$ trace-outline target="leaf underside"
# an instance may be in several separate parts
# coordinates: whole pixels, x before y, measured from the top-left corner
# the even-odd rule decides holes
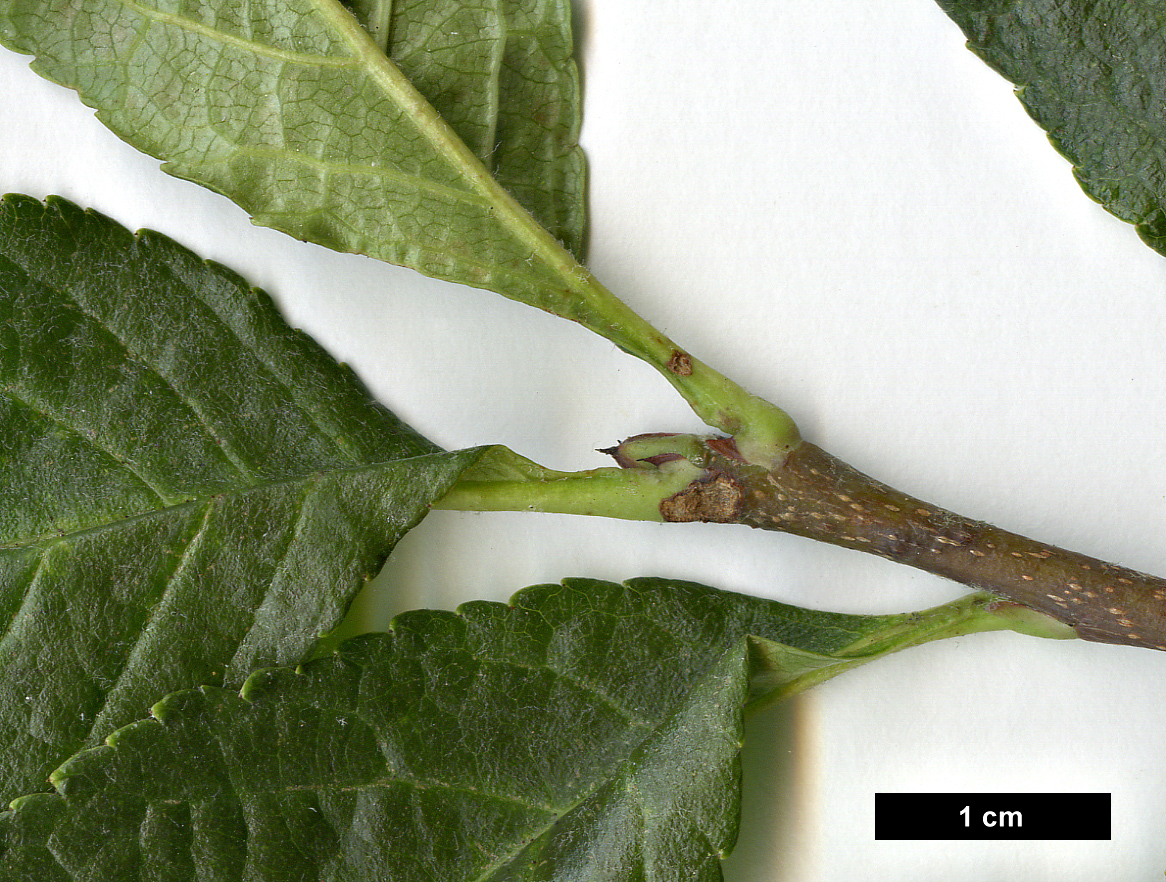
[[[582,255],[585,220],[585,160],[578,143],[581,104],[578,73],[574,61],[570,2],[506,0],[459,0],[455,3],[426,0],[352,0],[346,4],[382,50],[428,100],[492,174],[546,228],[578,256]]]
[[[963,29],[972,50],[1018,87],[1017,94],[1030,115],[1046,130],[1053,145],[1073,163],[1075,175],[1086,192],[1119,218],[1134,224],[1145,243],[1166,255],[1166,97],[1163,62],[1166,53],[1166,5],[1151,0],[938,0],[940,6]]]
[[[46,77],[74,89],[108,127],[137,148],[164,160],[165,170],[229,196],[258,222],[340,251],[363,253],[460,283],[486,287],[531,303],[563,284],[549,268],[531,262],[531,245],[500,220],[496,205],[475,186],[465,165],[445,149],[457,136],[425,128],[410,102],[419,95],[395,93],[386,50],[496,176],[551,232],[579,251],[584,219],[582,154],[576,143],[579,124],[578,76],[572,56],[569,0],[428,0],[394,3],[359,0],[349,8],[337,0],[259,0],[208,2],[157,0],[0,0],[0,43],[36,57],[32,67]]]
[[[157,233],[132,234],[111,221],[62,201],[9,197],[0,202],[0,623],[0,799],[45,788],[49,771],[79,748],[144,715],[160,694],[201,684],[239,685],[256,667],[299,662],[322,634],[336,626],[361,584],[477,454],[443,452],[370,399],[357,380],[304,335],[285,326],[268,297],[222,267],[209,264]]]
[[[721,858],[732,848],[737,833],[742,709],[753,691],[774,689],[807,670],[837,662],[855,640],[908,617],[868,617],[818,613],[682,582],[642,578],[623,585],[582,579],[525,590],[507,605],[474,601],[453,612],[418,611],[397,617],[391,635],[370,635],[344,644],[334,657],[253,674],[239,695],[214,687],[176,693],[154,707],[153,718],[121,729],[102,747],[83,752],[53,774],[57,793],[22,797],[0,821],[0,875],[11,880],[360,880],[578,880],[719,880]]]

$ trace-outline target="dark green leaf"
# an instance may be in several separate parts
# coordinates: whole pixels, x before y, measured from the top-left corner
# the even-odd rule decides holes
[[[198,684],[240,684],[256,666],[297,662],[341,617],[364,578],[375,573],[399,537],[415,524],[475,455],[444,453],[369,398],[356,379],[307,338],[285,326],[266,295],[156,233],[137,234],[63,201],[7,197],[0,206],[0,620],[0,792],[8,797],[44,787],[48,772],[75,750],[142,716],[159,694]]]
[[[22,797],[0,824],[0,869],[9,880],[326,880],[487,880],[718,880],[721,859],[734,845],[738,822],[742,709],[749,700],[790,691],[831,667],[842,670],[904,644],[891,635],[983,617],[991,603],[983,596],[923,615],[864,617],[815,612],[681,582],[643,578],[624,585],[582,579],[528,589],[505,604],[474,602],[453,613],[422,611],[398,616],[391,633],[347,642],[334,657],[252,675],[239,695],[213,687],[174,694],[155,706],[152,719],[121,729],[101,747],[80,754],[53,774],[57,794]]]
[[[1018,87],[1017,94],[1029,113],[1047,132],[1054,146],[1073,163],[1075,174],[1085,191],[1117,216],[1136,225],[1139,235],[1153,248],[1166,254],[1166,21],[1166,5],[1154,0],[938,0],[940,6],[957,22],[969,39],[970,48]]]
[[[126,3],[121,0],[1,0],[0,42],[36,57],[33,67],[46,77],[76,90],[114,132],[141,150],[164,160],[166,170],[227,195],[252,215],[256,222],[338,250],[363,253],[534,303],[564,287],[554,235],[578,249],[583,221],[583,160],[578,148],[579,94],[572,49],[568,0],[531,3],[487,0],[434,0],[396,4],[362,0],[354,4],[368,31],[340,0],[277,0]],[[548,238],[488,175],[482,161],[553,234]],[[424,103],[427,97],[443,110],[470,148]],[[413,85],[383,53],[385,42],[414,81]]]

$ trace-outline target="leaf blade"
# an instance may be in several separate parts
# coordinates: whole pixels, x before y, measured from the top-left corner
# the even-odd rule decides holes
[[[35,790],[61,758],[142,714],[162,684],[241,683],[256,665],[297,662],[339,620],[364,579],[375,573],[397,540],[420,519],[478,453],[445,453],[370,398],[357,380],[303,335],[283,325],[270,300],[221,267],[209,265],[158,234],[132,235],[107,219],[60,201],[9,197],[0,204],[0,495],[0,743],[0,790],[8,795]]]
[[[1166,110],[1161,94],[1162,70],[1160,60],[1166,16],[1157,4],[1138,2],[1103,2],[1030,0],[937,0],[941,8],[961,27],[973,52],[1018,87],[1017,95],[1027,111],[1046,132],[1055,148],[1072,163],[1075,177],[1088,195],[1122,220],[1134,224],[1139,236],[1151,247],[1166,255],[1166,165],[1163,160]]]
[[[582,252],[585,217],[585,163],[578,141],[580,121],[579,77],[573,58],[570,7],[564,3],[527,4],[510,0],[464,0],[452,8],[430,3],[387,3],[378,1],[349,3],[349,7],[385,54],[420,91],[494,176],[544,227],[578,257]]]
[[[0,6],[0,39],[12,49],[37,56],[33,67],[44,76],[76,90],[107,126],[134,146],[164,160],[164,169],[233,198],[260,223],[337,250],[364,253],[445,279],[491,289],[536,305],[563,285],[559,269],[538,258],[539,247],[552,249],[553,237],[533,248],[530,237],[539,226],[492,180],[479,161],[409,83],[338,0],[261,0],[240,11],[230,4],[187,7],[166,3],[142,4],[118,0],[73,0],[64,11],[70,27],[62,34],[62,14],[35,0],[12,0]],[[570,142],[576,133],[578,92],[568,46],[557,60],[563,98],[548,97],[546,106],[562,108],[553,152],[564,169],[546,173],[546,162],[516,163],[527,171],[514,177],[528,195],[539,188],[534,178],[544,173],[566,182],[573,195],[543,194],[531,207],[553,223],[557,234],[577,239],[582,201],[580,155]],[[569,39],[569,5],[556,1],[540,34]],[[517,15],[523,6],[506,4],[505,15]],[[488,158],[496,145],[481,145]],[[554,214],[573,219],[564,226]]]
[[[815,653],[822,662],[850,667],[880,635],[916,621],[916,615],[868,617],[820,613],[665,579],[637,579],[623,585],[584,579],[526,589],[506,604],[473,602],[453,613],[418,611],[399,616],[390,635],[371,635],[346,643],[334,657],[253,674],[239,696],[213,687],[170,695],[154,709],[154,718],[119,730],[105,746],[81,753],[54,774],[55,794],[18,800],[0,822],[0,865],[15,879],[32,878],[23,867],[54,863],[67,879],[95,872],[100,878],[143,879],[165,858],[172,878],[348,879],[565,880],[720,879],[719,859],[732,848],[736,835],[742,710],[759,675],[776,676],[779,643],[801,658]],[[752,639],[768,642],[770,662],[750,651]],[[164,811],[171,821],[164,829],[150,820]]]

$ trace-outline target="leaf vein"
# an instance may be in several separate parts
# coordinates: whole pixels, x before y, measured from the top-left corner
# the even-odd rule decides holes
[[[70,543],[78,539],[97,534],[156,517],[168,517],[183,510],[206,502],[206,498],[191,498],[160,509],[155,509],[80,528],[65,532],[50,532],[40,536],[22,537],[4,544],[0,544],[0,551],[36,547],[47,549]],[[248,488],[242,492],[263,487]]]
[[[501,0],[493,0],[493,6],[498,25],[499,32],[492,50],[490,60],[490,69],[487,76],[487,108],[488,131],[482,148],[485,152],[483,163],[489,172],[494,173],[496,164],[494,158],[498,147],[497,136],[501,99],[501,73],[506,53],[507,43],[509,39],[509,25],[504,12]]]
[[[519,271],[511,266],[474,258],[472,248],[457,253],[458,265],[475,271],[473,282],[463,279],[464,283],[480,286],[489,286],[488,279],[509,279],[518,284],[523,284],[549,292],[553,290],[546,280],[533,273]],[[449,252],[454,250],[453,246],[443,250],[422,242],[399,230],[396,235],[405,246],[399,249],[399,255],[407,254],[411,249],[429,255],[433,255],[444,261],[448,258]],[[254,221],[265,226],[273,226],[269,221],[285,217],[293,218],[302,216],[305,212],[296,210],[282,211],[268,211],[255,214]],[[336,217],[336,221],[355,234],[359,232],[358,227]],[[389,261],[407,265],[410,258],[398,256]],[[527,261],[527,265],[532,265],[534,258],[533,253]],[[448,278],[439,274],[437,278]]]
[[[258,55],[307,66],[312,65],[324,67],[354,67],[360,62],[355,56],[330,56],[296,52],[275,47],[223,32],[181,16],[162,12],[142,5],[131,0],[120,0],[122,5],[145,19],[200,35],[225,45],[230,45]]]
[[[389,788],[395,785],[402,785],[418,791],[433,790],[466,794],[518,807],[549,816],[559,816],[563,808],[537,804],[517,797],[471,787],[396,773],[393,777],[377,779],[362,783],[331,788],[321,788],[315,785],[292,786],[269,792],[319,791],[325,789],[329,792],[356,792],[376,788]]]
[[[131,464],[129,460],[98,440],[96,433],[92,436],[88,435],[62,417],[48,410],[44,403],[36,403],[25,393],[20,395],[14,386],[9,386],[3,391],[10,400],[68,432],[94,450],[104,455],[115,462],[155,496],[166,506],[180,498],[171,497],[164,493],[162,489]]]
[[[316,475],[304,480],[304,491],[297,504],[296,519],[288,540],[280,559],[267,579],[263,597],[259,602],[252,605],[250,622],[239,638],[240,645],[244,637],[253,630],[263,604],[270,598],[272,586],[286,566],[289,557],[300,538],[309,508],[308,503],[318,498],[320,488],[316,485],[320,476]],[[226,666],[229,670],[235,664],[234,660]]]
[[[40,556],[36,567],[23,592],[21,602],[8,621],[0,638],[0,645],[7,642],[16,623],[22,617],[33,597],[37,584],[41,578],[48,557],[50,552],[46,549]]]
[[[197,530],[188,542],[166,582],[164,589],[153,605],[135,640],[133,649],[125,656],[119,671],[112,684],[104,690],[101,708],[94,715],[94,719],[85,738],[85,743],[91,743],[94,734],[102,723],[112,700],[136,662],[148,646],[146,636],[155,626],[175,585],[189,565],[194,553],[202,543],[216,507],[212,504],[207,503],[204,516]]]
[[[391,465],[443,455],[443,453],[427,453],[395,460],[388,460],[334,469],[265,482],[203,497],[194,497],[162,509],[157,509],[82,528],[64,533],[52,532],[39,537],[27,537],[0,545],[0,551],[34,547],[50,548],[83,537],[155,517],[166,517],[190,507],[200,505],[212,500],[263,492],[317,479],[321,476],[357,475],[377,471]]]
[[[219,437],[211,422],[193,398],[182,393],[173,380],[157,367],[131,348],[128,342],[110,326],[78,300],[71,292],[54,288],[42,279],[37,278],[39,283],[74,305],[78,310],[106,332],[121,345],[129,361],[141,367],[159,379],[172,393],[178,401],[185,405],[203,427],[209,437],[248,484],[254,481],[254,472],[243,460],[241,456],[223,439]],[[27,267],[30,277],[36,278]]]
[[[333,426],[326,425],[327,419],[314,408],[305,406],[300,400],[290,382],[278,371],[273,362],[262,355],[260,348],[244,339],[239,331],[203,294],[197,286],[191,286],[168,266],[169,275],[209,311],[244,349],[252,354],[265,371],[286,394],[288,398],[303,415],[352,463],[359,463],[359,456],[350,440],[346,438],[342,432]]]
[[[316,168],[325,173],[338,173],[355,176],[361,175],[392,180],[419,191],[423,191],[442,198],[488,208],[488,200],[473,191],[459,189],[418,175],[409,174],[398,169],[377,165],[364,165],[340,162],[311,156],[302,152],[289,149],[283,150],[272,147],[244,146],[235,142],[237,154],[270,160],[283,158]],[[283,214],[294,214],[298,212],[286,212]]]
[[[524,665],[518,662],[508,661],[504,663],[534,671],[543,671],[548,672],[568,682],[596,698],[613,710],[634,727],[650,730],[654,729],[657,724],[643,718],[621,705],[598,687],[549,664],[538,666]]]

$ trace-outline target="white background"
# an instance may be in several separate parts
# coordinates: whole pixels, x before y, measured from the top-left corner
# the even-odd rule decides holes
[[[579,24],[586,91],[585,145],[592,165],[590,264],[598,277],[689,350],[792,413],[808,438],[881,479],[931,501],[1046,540],[1152,572],[1166,573],[1166,464],[1160,426],[1165,407],[1166,262],[1078,190],[1069,171],[999,78],[963,48],[963,37],[930,0],[782,2],[772,0],[581,0]],[[1161,879],[1165,866],[1166,751],[1162,749],[1166,654],[992,633],[917,649],[848,674],[750,722],[741,844],[725,869],[730,882],[1089,880]],[[700,431],[700,426],[660,378],[581,329],[488,293],[440,283],[360,257],[337,255],[255,227],[223,198],[169,177],[103,129],[72,95],[30,74],[23,58],[0,54],[0,189],[62,195],[134,227],[153,227],[249,276],[410,422],[448,448],[499,442],[555,468],[605,465],[594,449],[642,431]],[[889,612],[934,605],[961,594],[958,586],[881,561],[796,538],[712,525],[646,525],[552,516],[436,513],[404,541],[380,581],[379,626],[397,609],[503,598],[525,585],[579,575],[617,579],[656,573],[848,612]],[[873,840],[873,794],[882,791],[1100,791],[1113,793],[1113,842],[896,843]]]

